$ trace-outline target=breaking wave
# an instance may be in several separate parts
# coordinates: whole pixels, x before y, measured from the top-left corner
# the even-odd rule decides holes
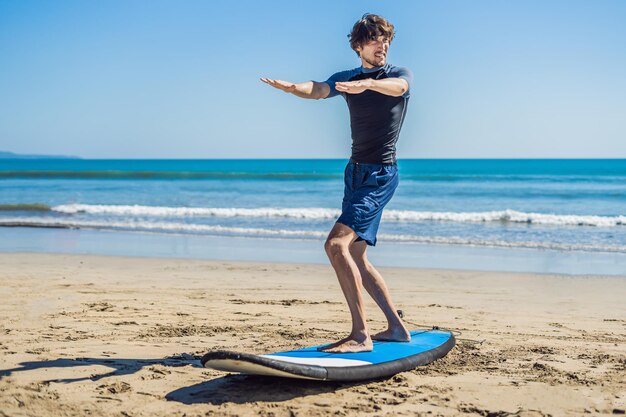
[[[143,232],[180,233],[271,238],[289,238],[322,239],[327,236],[327,231],[314,231],[259,228],[229,227],[213,225],[190,224],[173,222],[121,221],[97,221],[38,217],[40,218],[18,217],[14,218],[0,218],[0,227],[25,227],[48,228],[113,230],[139,231]],[[494,239],[477,239],[458,237],[422,236],[387,234],[379,234],[379,239],[383,241],[432,244],[482,246],[487,247],[520,248],[555,250],[567,251],[626,252],[626,246],[571,244],[539,242],[509,241]]]
[[[223,217],[227,218],[242,217],[287,218],[316,220],[333,219],[338,217],[340,213],[338,209],[318,208],[216,208],[170,207],[131,205],[104,205],[70,204],[51,207],[51,211],[67,214],[104,214],[116,216],[134,216],[173,217]],[[626,226],[626,215],[614,216],[583,215],[563,214],[547,214],[509,210],[478,212],[441,212],[398,210],[386,210],[383,214],[384,219],[390,221],[413,222],[436,221],[468,223],[498,222],[503,223],[519,223],[543,225],[613,227]]]

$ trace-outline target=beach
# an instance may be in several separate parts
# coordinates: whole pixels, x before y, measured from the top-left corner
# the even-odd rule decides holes
[[[626,118],[625,2],[325,2],[281,7],[263,2],[53,2],[0,2],[0,240],[0,417],[331,417],[460,416],[491,417],[626,416]],[[362,324],[375,339],[370,353],[336,353],[370,347]],[[361,272],[372,295],[358,293]],[[380,271],[394,304],[390,306],[388,294],[370,264]],[[394,309],[404,321],[412,340],[400,327]],[[259,375],[223,371],[244,369]]]
[[[355,383],[333,383],[228,374],[200,367],[199,358],[209,350],[233,350],[252,353],[266,353],[331,342],[345,336],[350,327],[348,310],[331,267],[325,265],[62,254],[2,253],[0,263],[0,416],[219,416],[326,416],[391,415],[564,416],[623,414],[626,407],[626,313],[623,300],[626,289],[626,277],[406,268],[381,268],[398,308],[402,309],[411,330],[435,326],[456,331],[457,346],[442,360],[387,379]],[[366,298],[367,317],[371,331],[383,330],[386,321],[371,299]]]

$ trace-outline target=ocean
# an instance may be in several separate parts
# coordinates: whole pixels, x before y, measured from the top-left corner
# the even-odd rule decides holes
[[[0,159],[0,228],[16,232],[25,228],[103,231],[123,233],[152,233],[163,237],[186,235],[193,236],[259,238],[268,244],[282,244],[305,240],[322,242],[338,216],[343,192],[343,171],[347,160],[97,160],[75,159]],[[570,160],[552,159],[530,160],[431,160],[412,159],[399,161],[400,184],[394,197],[385,210],[379,233],[379,246],[397,243],[454,247],[521,249],[544,251],[626,254],[626,160]],[[11,250],[10,241],[1,248]]]

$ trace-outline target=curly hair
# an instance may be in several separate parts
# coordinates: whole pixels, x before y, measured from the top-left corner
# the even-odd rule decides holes
[[[354,25],[350,34],[348,35],[351,48],[359,55],[356,47],[362,47],[363,44],[380,36],[388,37],[390,42],[394,39],[395,31],[394,26],[383,17],[378,15],[366,13]]]

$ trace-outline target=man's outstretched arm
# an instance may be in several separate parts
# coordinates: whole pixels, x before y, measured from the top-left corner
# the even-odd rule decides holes
[[[299,97],[309,99],[319,99],[326,98],[330,92],[330,87],[327,83],[321,82],[309,81],[301,83],[292,83],[287,81],[264,78],[260,78],[261,81],[271,86],[288,93],[291,93]]]
[[[366,90],[372,90],[385,95],[397,97],[406,93],[409,88],[409,83],[403,78],[387,78],[378,80],[374,79],[365,79],[356,81],[338,82],[334,85],[337,91],[353,94],[359,94]]]

